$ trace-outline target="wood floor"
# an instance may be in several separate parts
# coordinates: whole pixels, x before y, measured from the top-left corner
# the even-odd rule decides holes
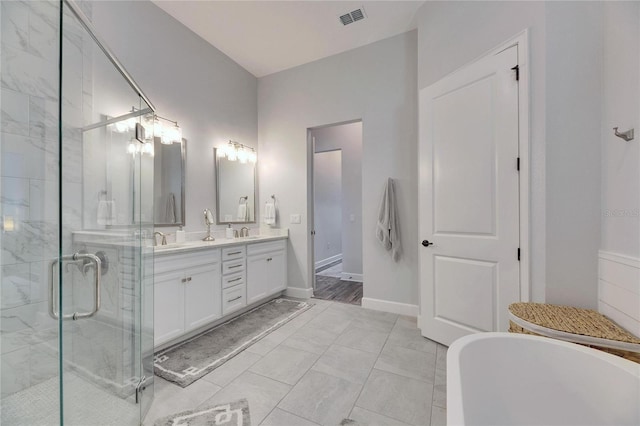
[[[314,291],[314,298],[352,304],[355,305],[361,305],[361,301],[363,296],[363,284],[359,282],[348,281],[344,281],[336,277],[316,275],[316,287]]]

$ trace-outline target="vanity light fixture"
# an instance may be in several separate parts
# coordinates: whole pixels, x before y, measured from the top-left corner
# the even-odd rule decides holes
[[[234,141],[230,140],[227,145],[217,150],[219,156],[222,158],[226,158],[230,161],[238,161],[243,164],[248,162],[255,163],[257,162],[257,154],[254,148],[250,147]]]
[[[144,120],[142,124],[145,130],[145,140],[151,140],[154,138],[160,138],[160,143],[169,145],[175,143],[180,143],[182,140],[182,131],[177,121],[171,120],[155,114]],[[132,117],[115,123],[114,122],[114,127],[117,132],[122,133],[133,131],[138,118]],[[138,109],[132,106],[131,113],[138,111]],[[132,151],[130,147],[128,151]]]

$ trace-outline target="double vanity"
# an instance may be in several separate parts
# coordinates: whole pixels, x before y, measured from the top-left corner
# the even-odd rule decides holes
[[[210,242],[199,241],[156,247],[154,257],[154,344],[156,348],[189,336],[233,317],[284,291],[287,285],[286,235],[269,235],[232,239],[222,239]]]

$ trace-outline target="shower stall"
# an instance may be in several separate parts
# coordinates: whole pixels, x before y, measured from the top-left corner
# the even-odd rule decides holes
[[[91,25],[91,2],[55,1],[0,1],[1,82],[0,161],[0,260],[1,265],[0,322],[0,423],[8,425],[140,425],[153,397],[153,153],[153,106]]]

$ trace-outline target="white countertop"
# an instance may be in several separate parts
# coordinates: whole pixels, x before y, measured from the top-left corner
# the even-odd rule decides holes
[[[257,235],[246,237],[229,239],[225,238],[218,238],[214,241],[187,241],[183,243],[173,243],[163,246],[161,245],[154,247],[154,255],[159,256],[200,250],[212,248],[216,248],[235,245],[270,241],[289,238],[287,234],[276,234],[272,235]]]

